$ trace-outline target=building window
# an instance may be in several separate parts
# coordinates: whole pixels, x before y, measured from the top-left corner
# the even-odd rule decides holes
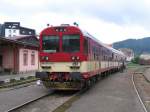
[[[31,32],[28,33],[31,34]]]
[[[11,29],[10,28],[9,33],[11,33]]]
[[[16,28],[16,26],[12,26],[12,28]]]
[[[24,51],[23,56],[23,65],[26,66],[28,65],[28,51]]]
[[[31,65],[35,65],[35,54],[33,52],[31,55]]]
[[[0,56],[0,67],[2,67],[3,63],[3,58],[1,54]]]
[[[16,30],[13,30],[13,33],[16,33]]]

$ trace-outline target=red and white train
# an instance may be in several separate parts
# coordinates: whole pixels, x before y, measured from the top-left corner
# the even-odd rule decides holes
[[[123,68],[125,64],[126,57],[123,53],[119,51],[107,46],[100,42],[88,33],[83,31],[76,26],[65,25],[61,25],[59,26],[52,26],[45,29],[40,33],[40,51],[39,55],[40,59],[39,70],[36,74],[36,77],[40,78],[43,83],[47,88],[65,90],[79,90],[85,87],[89,87],[91,85],[102,76],[103,76],[112,72],[117,71]]]

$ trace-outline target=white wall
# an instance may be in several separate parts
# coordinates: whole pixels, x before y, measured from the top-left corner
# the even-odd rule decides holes
[[[18,36],[20,35],[19,29],[9,29],[5,29],[5,37],[9,37]],[[13,31],[15,30],[15,32]]]

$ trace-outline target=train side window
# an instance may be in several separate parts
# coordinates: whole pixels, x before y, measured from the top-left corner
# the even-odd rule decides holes
[[[95,60],[95,47],[93,46],[92,48],[93,60]]]
[[[114,53],[112,53],[112,61],[114,58]]]
[[[87,54],[88,54],[88,39],[85,38],[84,41],[84,53]]]

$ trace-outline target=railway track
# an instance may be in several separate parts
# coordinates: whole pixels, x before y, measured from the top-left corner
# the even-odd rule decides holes
[[[142,74],[143,73],[143,69],[142,72],[140,72],[142,71],[138,69],[136,70],[132,73],[132,83],[137,96],[144,111],[144,112],[148,112],[148,111],[145,104],[144,105],[144,101],[143,101],[137,88],[134,80],[134,75],[137,74]]]
[[[52,112],[58,108],[66,102],[70,100],[73,97],[79,95],[85,91],[86,90],[81,90],[83,91],[79,91],[75,93],[73,93],[69,95],[68,94],[66,98],[65,93],[63,94],[59,94],[59,92],[54,93],[56,92],[55,91],[49,94],[46,94],[37,98],[36,98],[24,103],[10,109],[4,112],[33,112],[33,110],[36,110],[35,108],[40,108],[40,107],[37,106],[40,105],[41,105],[40,103],[42,100],[42,103],[41,110],[39,109],[37,109],[38,110],[35,112],[48,112],[46,111]],[[135,70],[132,74],[132,80],[133,86],[137,96],[144,111],[144,112],[148,112],[148,111],[144,103],[144,102],[141,97],[137,87],[136,86],[134,79],[134,75],[136,74],[140,74],[143,73],[139,70],[137,71]],[[48,103],[51,104],[55,104],[53,105],[47,105],[47,107],[49,107],[50,108],[46,108],[48,109],[43,111],[43,109],[45,106],[42,106],[44,105],[43,102],[46,102],[46,99],[48,99]],[[62,103],[57,103],[60,102]]]
[[[78,94],[82,91],[79,91],[79,92],[74,92],[72,91],[72,92],[68,93],[64,91],[62,92],[62,91],[57,91],[57,92],[54,91],[52,93],[49,94],[45,94],[46,95],[40,96],[41,97],[36,98],[19,105],[18,105],[4,112],[22,112],[23,111],[23,112],[33,112],[33,110],[35,110],[35,108],[40,108],[40,109],[36,109],[39,110],[38,112],[41,112],[42,111],[42,112],[47,112],[48,110],[50,112],[54,111],[57,107],[61,106],[64,103],[74,96]],[[44,108],[44,106],[41,106],[41,108],[38,105],[41,105],[40,103],[42,102],[43,105],[47,105],[47,107],[50,107],[50,108],[47,108],[47,110],[43,111]],[[43,102],[45,103],[45,102],[47,102],[47,104],[43,104]],[[48,106],[47,104],[49,104]],[[54,105],[52,105],[53,103]],[[48,100],[46,101],[46,100]],[[37,111],[36,112],[37,112]]]
[[[31,100],[22,104],[19,105],[8,110],[5,112],[13,112],[18,109],[19,109],[24,106],[32,103],[33,102],[34,102],[45,97],[49,95],[50,94],[46,94],[44,95],[39,97]]]

